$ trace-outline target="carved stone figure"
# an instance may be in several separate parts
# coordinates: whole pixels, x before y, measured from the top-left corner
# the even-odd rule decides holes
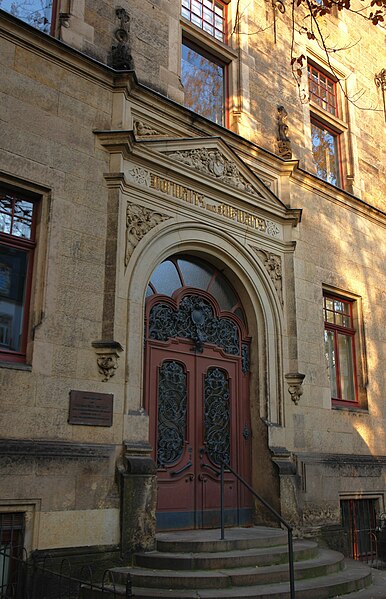
[[[120,27],[118,27],[114,33],[117,43],[112,46],[111,56],[113,69],[121,70],[132,70],[134,66],[133,60],[131,54],[129,29],[130,25],[130,17],[124,8],[116,8],[116,15],[120,21]]]
[[[291,142],[288,136],[288,132],[289,128],[287,123],[288,119],[288,113],[282,105],[277,107],[278,112],[277,114],[278,132],[277,137],[278,153],[282,158],[287,159],[292,159],[292,155]]]
[[[160,135],[160,132],[152,128],[148,125],[144,123],[141,121],[135,121],[134,124],[134,131],[136,136],[141,137],[147,136]]]
[[[158,213],[138,205],[130,203],[128,202],[126,216],[126,241],[125,264],[126,266],[135,248],[144,235],[161,222],[171,217]]]

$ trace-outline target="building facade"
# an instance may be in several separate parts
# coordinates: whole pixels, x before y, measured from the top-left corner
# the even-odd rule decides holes
[[[156,529],[217,527],[219,502],[218,470],[228,463],[302,533],[338,537],[344,528],[355,555],[373,550],[355,530],[375,528],[375,519],[385,511],[386,470],[385,409],[385,190],[385,29],[345,12],[325,17],[320,28],[332,51],[327,58],[316,41],[293,31],[289,7],[279,4],[186,0],[130,2],[57,0],[44,11],[38,1],[0,4],[1,63],[0,250],[1,511],[4,544],[11,528],[28,550],[129,555],[135,547],[151,548]],[[230,473],[225,480],[226,519],[229,525],[268,522]],[[291,44],[304,61],[295,79],[291,67]]]

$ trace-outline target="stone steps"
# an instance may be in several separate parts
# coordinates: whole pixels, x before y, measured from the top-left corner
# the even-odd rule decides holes
[[[118,567],[111,570],[114,582],[110,595],[103,594],[103,599],[107,597],[126,597],[126,582],[129,574],[131,578],[133,599],[144,597],[156,599],[228,599],[254,598],[259,599],[290,599],[287,536],[282,530],[263,527],[226,529],[225,540],[220,540],[219,530],[207,530],[157,534],[156,550],[135,555],[135,565],[131,567]],[[313,541],[295,541],[294,546],[296,599],[326,599],[330,597],[343,596],[367,588],[371,583],[371,573],[368,567],[360,563],[347,560],[338,552],[319,548]],[[84,591],[82,599],[97,599],[100,595],[95,591]]]

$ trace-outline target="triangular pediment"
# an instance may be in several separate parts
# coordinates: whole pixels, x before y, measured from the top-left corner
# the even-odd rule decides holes
[[[201,182],[206,182],[211,186],[215,185],[217,190],[221,190],[226,193],[235,194],[242,196],[250,201],[254,200],[261,205],[286,211],[286,207],[280,200],[245,163],[242,159],[240,159],[231,147],[218,137],[197,138],[166,140],[153,140],[139,141],[140,145],[166,159],[170,163],[174,164],[175,169],[183,170],[189,177],[197,178]]]

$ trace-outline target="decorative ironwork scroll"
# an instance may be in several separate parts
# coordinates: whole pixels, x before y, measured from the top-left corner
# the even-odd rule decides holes
[[[158,393],[158,430],[157,453],[157,463],[158,467],[163,467],[171,465],[177,462],[181,457],[183,453],[186,430],[187,408],[187,380],[186,373],[182,365],[175,361],[165,361],[161,366],[159,370]]]
[[[213,463],[220,466],[222,462],[230,463],[230,403],[229,382],[226,372],[217,368],[209,368],[204,380],[204,439],[206,450],[206,454]]]
[[[200,354],[203,350],[203,342],[212,343],[222,348],[227,354],[240,355],[240,338],[237,326],[232,320],[226,317],[216,317],[210,303],[199,295],[187,295],[182,300],[177,310],[168,304],[162,302],[154,305],[150,311],[149,322],[149,338],[164,341],[176,337],[191,339],[195,345],[195,350]]]
[[[249,351],[249,346],[247,343],[243,343],[242,346],[242,370],[243,374],[248,374],[250,370]]]

